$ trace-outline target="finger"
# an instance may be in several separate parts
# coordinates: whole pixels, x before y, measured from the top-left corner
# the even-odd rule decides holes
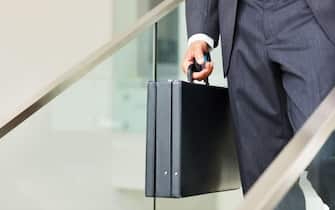
[[[195,49],[194,54],[196,60],[198,64],[203,64],[204,62],[204,56],[203,49],[199,47]]]
[[[212,62],[207,62],[204,69],[200,72],[194,72],[193,75],[193,79],[198,80],[203,80],[207,78],[212,72],[214,67]]]
[[[195,55],[192,49],[190,48],[187,52],[184,59],[185,60],[189,61],[193,63],[193,59],[195,58]]]
[[[185,74],[187,73],[189,66],[193,64],[193,62],[186,60],[185,59],[182,65],[182,69]]]
[[[187,73],[187,71],[190,65],[193,64],[194,60],[194,55],[191,49],[189,49],[186,54],[184,58],[183,64],[182,65],[182,69],[184,73]]]

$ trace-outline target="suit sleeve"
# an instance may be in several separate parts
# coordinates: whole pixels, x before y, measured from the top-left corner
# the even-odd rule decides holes
[[[186,19],[188,38],[189,38],[196,34],[205,34],[214,40],[214,47],[216,47],[218,43],[219,37],[219,28],[218,5],[218,0],[186,0]]]

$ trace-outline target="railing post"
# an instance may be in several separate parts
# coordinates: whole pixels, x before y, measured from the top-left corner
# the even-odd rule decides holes
[[[157,60],[158,52],[157,54],[158,36],[158,22],[155,22],[153,26],[153,57],[152,55],[153,61],[152,59],[153,65],[153,80],[156,81],[157,81]],[[155,198],[156,192],[156,174],[154,174],[154,178],[153,182],[154,190],[153,188],[154,193],[153,202],[153,210],[156,210],[156,196]],[[156,173],[156,150],[155,148],[154,157],[154,170]],[[156,144],[155,147],[156,149]],[[155,112],[156,114],[156,111]]]
[[[155,22],[153,28],[153,80],[156,81],[157,81],[157,54],[158,56],[157,52],[158,36],[158,24],[159,23]]]

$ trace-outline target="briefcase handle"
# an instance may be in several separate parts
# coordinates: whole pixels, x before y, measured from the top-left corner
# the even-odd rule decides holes
[[[211,61],[211,57],[209,52],[208,52],[204,54],[204,63],[201,65],[196,62],[196,60],[195,58],[193,63],[188,67],[187,76],[189,82],[192,83],[194,81],[192,76],[193,72],[200,72],[205,68],[206,62],[210,62]],[[204,79],[205,84],[208,86],[209,86],[209,81],[208,77]]]

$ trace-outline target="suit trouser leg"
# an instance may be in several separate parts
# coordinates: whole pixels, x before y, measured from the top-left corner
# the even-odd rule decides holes
[[[237,130],[237,146],[239,158],[242,186],[245,194],[248,190],[286,144],[293,134],[287,113],[286,96],[284,88],[282,84],[280,66],[270,61],[268,54],[263,31],[263,9],[247,2],[239,3],[239,13],[231,65],[231,69],[228,76],[229,88],[234,122]],[[288,199],[282,209],[289,210],[304,210],[305,206],[303,194],[297,184],[290,192]]]
[[[279,34],[269,47],[268,54],[271,60],[280,64],[282,71],[282,81],[287,97],[287,109],[290,122],[295,133],[301,127],[315,109],[328,94],[331,89],[335,87],[335,46],[328,38],[318,23],[305,1],[300,0],[296,2],[292,8],[296,12],[290,17],[284,17],[284,11],[278,11],[278,14],[273,15],[277,17],[278,30],[274,33]],[[309,177],[313,177],[314,171],[314,179],[310,179],[313,185],[320,196],[330,207],[331,210],[335,209],[335,183],[333,175],[335,175],[335,166],[334,155],[335,153],[334,134],[322,149],[310,166],[311,174]],[[319,176],[315,176],[316,169],[318,171]]]
[[[315,20],[304,0],[287,1],[285,6],[275,7],[266,11],[259,5],[244,1],[239,4],[239,9],[236,32],[230,70],[228,78],[234,121],[238,134],[238,151],[240,162],[241,177],[244,193],[248,190],[286,144],[293,135],[302,125],[325,96],[334,85],[335,73],[333,66],[335,66],[335,50]],[[304,198],[300,188],[297,183],[291,190],[278,207],[278,209],[305,209]]]
[[[237,133],[237,146],[240,163],[240,168],[242,184],[245,193],[251,186],[292,136],[293,132],[289,122],[286,107],[286,95],[281,80],[281,74],[277,66],[272,63],[268,58],[263,31],[263,22],[262,9],[251,3],[241,1],[239,5],[234,44],[232,55],[231,66],[228,76],[228,80],[233,117]]]

